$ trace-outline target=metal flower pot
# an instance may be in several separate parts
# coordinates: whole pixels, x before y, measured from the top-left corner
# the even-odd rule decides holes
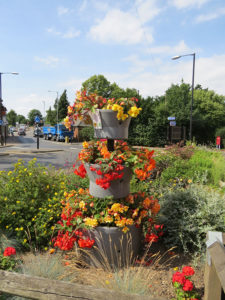
[[[122,121],[117,119],[117,112],[111,110],[104,109],[100,110],[97,110],[96,113],[90,115],[92,119],[94,126],[95,138],[117,139],[127,139],[128,137],[128,130],[131,118],[130,115],[126,120]]]
[[[95,171],[90,171],[90,166],[91,166],[96,169],[100,169],[100,165],[94,164],[85,164],[86,171],[90,181],[89,187],[89,191],[92,196],[100,198],[104,198],[108,196],[113,196],[114,199],[122,198],[128,196],[130,192],[130,182],[132,175],[131,169],[127,167],[124,168],[121,172],[125,173],[121,179],[117,179],[112,181],[110,186],[107,190],[96,184],[96,178],[101,178],[101,175],[97,175]]]
[[[90,238],[95,240],[95,244],[92,248],[85,251],[83,257],[87,263],[96,267],[104,266],[105,268],[110,267],[117,267],[115,268],[125,267],[131,265],[137,257],[140,251],[141,239],[141,228],[134,227],[136,225],[131,225],[128,232],[124,233],[121,228],[117,227],[99,226],[94,229],[89,231]]]

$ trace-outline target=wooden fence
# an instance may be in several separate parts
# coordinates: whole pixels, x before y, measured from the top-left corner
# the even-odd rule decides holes
[[[133,295],[126,295],[122,293],[113,291],[106,289],[95,288],[95,287],[72,283],[55,280],[50,280],[45,278],[35,277],[30,276],[12,272],[0,271],[0,295],[2,291],[3,292],[22,297],[31,299],[56,300],[77,299],[82,300],[150,300],[167,300],[164,298],[147,296]]]
[[[204,300],[225,300],[225,293],[224,295],[225,289],[225,250],[224,246],[225,242],[225,234],[220,232],[208,232],[207,249],[207,257],[205,269],[205,291]]]

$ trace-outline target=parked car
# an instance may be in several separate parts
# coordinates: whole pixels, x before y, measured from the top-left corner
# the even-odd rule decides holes
[[[19,136],[24,135],[25,137],[26,133],[24,128],[18,128],[18,134]]]
[[[33,133],[33,137],[37,137],[37,136],[41,137],[45,136],[43,134],[43,132],[42,128],[35,128]]]

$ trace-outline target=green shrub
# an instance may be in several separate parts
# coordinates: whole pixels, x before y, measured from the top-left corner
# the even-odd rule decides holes
[[[89,141],[94,139],[94,128],[91,126],[86,127],[82,128],[79,132],[79,139],[83,141]]]
[[[167,247],[176,246],[185,252],[191,251],[199,254],[205,251],[204,241],[205,243],[206,234],[209,230],[214,231],[225,231],[225,196],[220,194],[217,192],[204,186],[192,185],[185,189],[178,189],[164,194],[160,200],[161,208],[161,214],[160,221],[163,225],[164,223],[165,233],[163,240]]]
[[[58,172],[53,168],[49,168],[43,167],[36,163],[36,159],[32,159],[26,166],[23,161],[19,160],[14,166],[14,171],[1,171],[0,182],[0,229],[5,230],[12,234],[26,247],[28,247],[28,241],[31,246],[43,248],[43,247],[48,245],[54,230],[55,223],[60,219],[61,209],[61,205],[60,200],[65,190],[65,177],[62,173]]]

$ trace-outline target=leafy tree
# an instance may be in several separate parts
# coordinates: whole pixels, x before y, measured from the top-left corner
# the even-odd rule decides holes
[[[225,121],[224,117],[225,113],[225,96],[218,95],[214,91],[206,89],[198,89],[194,91],[194,99],[193,108],[194,106],[193,115],[193,136],[195,136],[197,141],[201,143],[205,143],[214,142],[216,128],[217,129],[225,126]]]
[[[7,118],[9,125],[15,126],[16,124],[17,119],[17,115],[15,111],[14,110],[10,110],[8,114],[7,113]]]
[[[42,119],[42,115],[40,111],[36,109],[32,109],[28,114],[28,118],[29,122],[30,125],[34,125],[35,121],[34,120],[36,116],[37,116],[41,117],[39,118]]]
[[[56,110],[52,110],[51,107],[50,105],[49,110],[45,111],[47,112],[46,119],[46,123],[51,125],[55,125],[57,123],[56,116]]]
[[[59,121],[63,120],[67,115],[67,108],[69,105],[68,99],[67,96],[67,92],[65,89],[59,100],[58,107],[58,115]]]
[[[26,124],[27,123],[27,119],[22,115],[17,115],[17,122],[20,124]]]
[[[89,78],[89,79],[82,83],[82,90],[86,90],[88,94],[92,93],[96,93],[101,96],[108,98],[110,96],[111,92],[111,85],[109,81],[102,75],[94,75]]]

